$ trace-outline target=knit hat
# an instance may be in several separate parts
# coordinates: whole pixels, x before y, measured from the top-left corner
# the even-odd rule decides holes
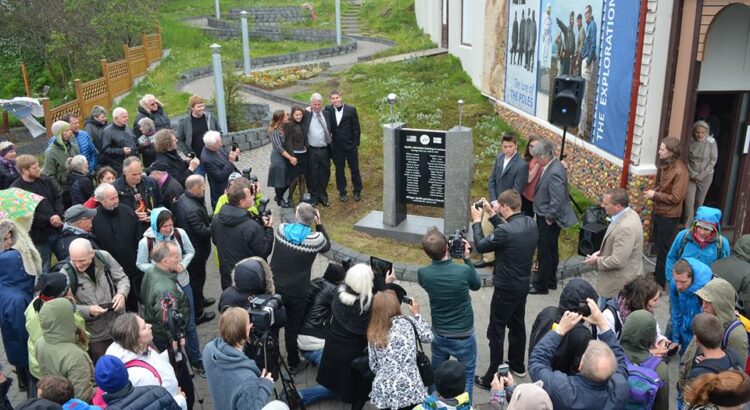
[[[346,270],[340,265],[333,263],[329,263],[325,272],[323,276],[326,280],[334,284],[340,284],[344,279],[346,275]]]
[[[0,142],[0,157],[4,157],[6,155],[10,152],[15,151],[15,146],[12,142],[8,141],[2,141],[4,142]]]
[[[434,375],[435,387],[440,396],[444,398],[454,398],[465,392],[466,379],[465,366],[459,362],[454,360],[449,360],[442,363],[435,373]]]
[[[72,206],[66,210],[64,214],[64,218],[66,223],[72,223],[76,222],[81,219],[86,218],[94,218],[97,213],[97,209],[90,209],[80,204]]]
[[[706,221],[697,220],[695,223],[696,226],[708,230],[715,231],[716,227],[713,223]]]
[[[129,382],[127,369],[119,358],[111,355],[104,355],[98,359],[95,368],[95,379],[97,386],[101,388],[104,392],[109,393],[117,392],[126,386]]]
[[[40,293],[40,297],[44,299],[52,299],[64,296],[69,288],[68,277],[66,274],[59,272],[52,272],[39,276],[38,289]]]
[[[530,409],[541,410],[552,410],[553,406],[548,394],[543,388],[543,381],[538,381],[535,383],[525,383],[517,385],[514,390],[510,401],[507,408],[509,410],[517,409],[518,410]]]
[[[53,135],[57,137],[61,136],[63,132],[69,128],[70,128],[70,124],[64,121],[62,121],[58,120],[53,123],[51,129]]]

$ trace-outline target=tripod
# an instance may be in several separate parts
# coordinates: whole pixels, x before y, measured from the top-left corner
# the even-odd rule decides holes
[[[285,362],[281,356],[277,333],[275,333],[272,329],[268,329],[259,334],[253,333],[246,347],[246,355],[257,362],[261,368],[269,370],[276,371],[276,376],[274,380],[280,379],[282,384],[282,391],[280,395],[274,386],[274,394],[276,399],[286,402],[290,409],[295,410],[307,410],[301,399],[293,378]]]
[[[560,156],[559,160],[562,161],[565,159],[566,155],[564,154],[565,146],[567,131],[568,126],[564,126],[563,129],[562,141],[561,146]],[[578,204],[570,193],[570,191],[568,191],[568,195],[571,202],[573,203],[579,214],[583,215],[583,211],[579,204]]]

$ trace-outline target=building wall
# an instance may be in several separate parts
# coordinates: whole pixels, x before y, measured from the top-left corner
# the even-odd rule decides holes
[[[442,21],[442,9],[441,4],[443,1],[447,2],[448,0],[415,0],[415,10],[417,25],[421,28],[423,32],[429,35],[431,39],[435,44],[440,45],[441,41]]]
[[[464,71],[468,73],[475,87],[481,89],[482,85],[484,62],[484,21],[485,0],[448,0],[449,10],[449,52],[461,60]],[[462,7],[468,18],[466,20],[471,23],[468,31],[471,45],[462,44]],[[429,3],[431,8],[439,8],[439,1],[433,0]]]

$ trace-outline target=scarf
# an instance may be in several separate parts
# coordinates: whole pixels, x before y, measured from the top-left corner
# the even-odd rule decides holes
[[[716,241],[717,231],[716,224],[712,224],[714,225],[714,229],[705,239],[701,239],[697,234],[697,231],[694,227],[691,232],[694,241],[696,242],[700,249],[702,249]]]
[[[292,223],[290,224],[286,224],[284,228],[284,234],[286,239],[293,244],[300,245],[308,236],[312,230],[311,228],[305,225],[298,223]]]
[[[621,317],[622,323],[624,323],[627,319],[631,312],[628,301],[627,302],[624,296],[618,296],[617,303],[617,309]],[[615,320],[617,319],[616,317]]]

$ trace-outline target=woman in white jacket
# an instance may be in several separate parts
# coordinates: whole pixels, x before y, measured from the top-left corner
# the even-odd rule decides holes
[[[167,350],[160,354],[150,346],[153,338],[151,326],[134,313],[127,313],[118,317],[113,324],[112,335],[114,340],[105,353],[119,358],[128,368],[129,379],[133,386],[146,386],[159,385],[165,388],[173,397],[176,402],[183,410],[187,410],[188,406],[185,395],[179,388],[177,378],[169,359]]]

